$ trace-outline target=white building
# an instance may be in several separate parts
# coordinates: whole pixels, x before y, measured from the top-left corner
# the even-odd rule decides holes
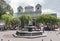
[[[17,17],[21,15],[22,14],[27,14],[34,18],[38,15],[40,15],[42,13],[41,6],[42,5],[38,4],[35,6],[35,10],[34,12],[34,7],[32,6],[26,6],[23,10],[23,7],[19,6],[17,10],[19,11],[16,13]],[[25,10],[25,11],[24,12],[24,10]]]

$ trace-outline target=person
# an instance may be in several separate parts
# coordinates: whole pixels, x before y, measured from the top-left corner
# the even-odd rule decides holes
[[[43,24],[41,24],[40,26],[41,28],[41,32],[43,29]]]
[[[41,25],[41,31],[45,32],[44,31],[44,27],[42,23]]]

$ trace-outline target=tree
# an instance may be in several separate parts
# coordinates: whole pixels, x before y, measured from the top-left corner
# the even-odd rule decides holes
[[[11,15],[5,14],[1,16],[1,17],[5,24],[5,28],[6,27],[10,25],[10,21],[11,21],[13,17]]]
[[[13,18],[10,22],[10,23],[14,30],[16,27],[14,26],[20,25],[20,21],[19,18]]]
[[[39,23],[47,24],[52,25],[57,24],[58,20],[57,21],[57,17],[54,16],[49,14],[43,14],[36,17],[36,22]]]
[[[33,20],[32,19],[29,15],[25,14],[22,14],[19,18],[21,21],[21,26],[25,27],[24,26],[24,25],[30,23],[28,22]]]
[[[4,0],[0,0],[0,17],[1,19],[1,15],[8,13],[7,12],[11,15],[13,15],[13,10],[9,4],[5,2],[7,1]]]
[[[60,25],[60,18],[56,19],[58,20],[57,24]]]

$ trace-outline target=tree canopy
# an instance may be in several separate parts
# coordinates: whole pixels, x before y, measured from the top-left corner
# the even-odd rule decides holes
[[[11,15],[5,14],[1,16],[2,20],[4,21],[6,25],[10,24],[10,20],[11,21],[13,17]]]
[[[28,24],[30,20],[31,22],[32,20],[32,19],[29,15],[25,14],[22,14],[19,18],[21,21],[21,25]]]
[[[36,22],[39,23],[48,24],[52,24],[50,25],[55,24],[58,22],[57,17],[54,16],[50,14],[43,14],[36,17]]]
[[[32,19],[29,15],[25,14],[23,14],[19,17],[21,21],[26,21],[24,22],[28,21],[31,21]]]
[[[0,0],[0,18],[1,16],[2,15],[7,13],[7,12],[12,15],[13,15],[13,10],[11,6],[7,3],[6,2],[5,0]]]
[[[5,24],[5,28],[8,28],[8,26],[11,30],[10,26],[11,27],[15,29],[15,25],[16,26],[20,24],[20,19],[18,18],[13,18],[11,15],[5,14],[1,16],[1,18]]]
[[[10,22],[11,25],[14,26],[20,24],[20,22],[19,18],[13,18]]]

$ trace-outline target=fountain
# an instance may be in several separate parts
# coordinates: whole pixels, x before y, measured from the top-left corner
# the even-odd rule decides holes
[[[26,38],[30,37],[28,38],[33,37],[31,38],[35,37],[39,37],[41,36],[45,37],[47,35],[43,35],[44,32],[34,28],[36,27],[34,26],[24,26],[26,27],[21,30],[15,31],[17,32],[13,35],[16,37],[26,37]]]
[[[30,25],[28,26],[24,26],[24,28],[20,30],[16,31],[15,35],[13,36],[18,37],[36,37],[45,36],[47,35],[43,35],[44,32],[36,28],[38,27]]]

